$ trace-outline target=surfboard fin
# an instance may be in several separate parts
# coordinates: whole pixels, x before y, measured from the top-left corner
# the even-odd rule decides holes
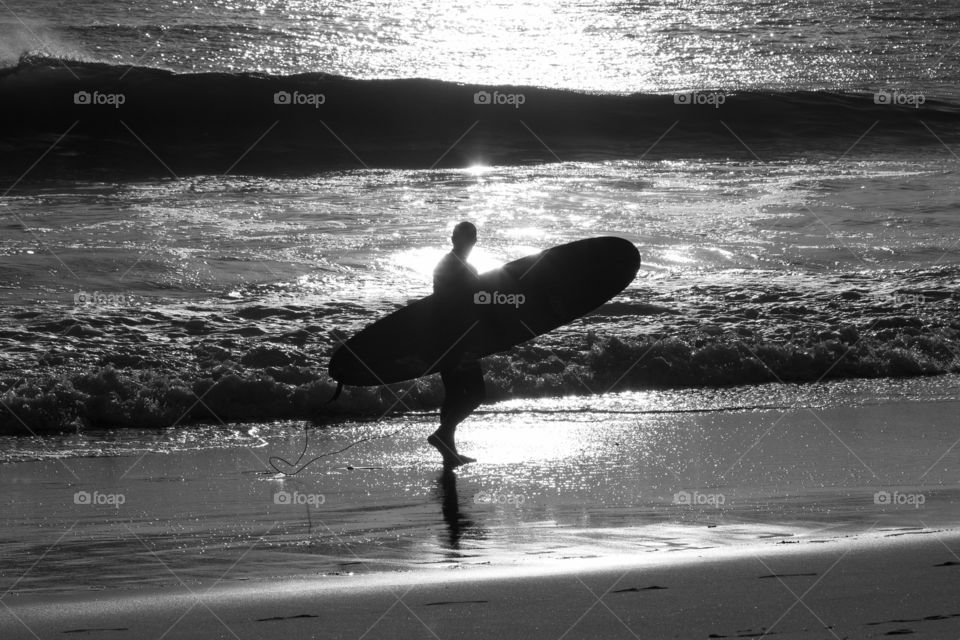
[[[324,403],[324,406],[331,404],[336,401],[342,392],[343,384],[342,382],[338,382],[337,387],[332,397],[328,401]]]

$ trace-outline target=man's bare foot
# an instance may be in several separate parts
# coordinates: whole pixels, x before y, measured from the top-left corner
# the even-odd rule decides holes
[[[464,465],[469,463],[476,462],[476,459],[458,453],[453,442],[434,433],[427,437],[427,441],[439,451],[443,458],[443,463],[445,468],[449,469]]]
[[[461,466],[470,463],[476,462],[476,459],[462,454],[457,454],[456,459],[454,460],[444,460],[444,466],[447,468],[453,468]]]
[[[457,456],[456,446],[452,439],[440,437],[436,432],[427,437],[428,443],[436,448],[445,458],[449,456]]]

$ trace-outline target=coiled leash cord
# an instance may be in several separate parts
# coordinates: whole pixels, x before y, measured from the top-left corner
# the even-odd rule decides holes
[[[278,473],[288,477],[295,476],[302,472],[309,466],[318,460],[341,453],[361,443],[392,436],[414,425],[408,424],[389,433],[362,438],[338,450],[319,455],[301,464],[302,460],[306,454],[309,442],[309,431],[305,423],[304,428],[304,443],[302,451],[295,462],[291,462],[280,456],[272,456],[268,458],[269,465]],[[329,405],[338,398],[342,390],[343,384],[339,382],[332,398],[321,406]],[[284,463],[288,467],[298,467],[293,471],[285,471],[278,467],[276,461]]]

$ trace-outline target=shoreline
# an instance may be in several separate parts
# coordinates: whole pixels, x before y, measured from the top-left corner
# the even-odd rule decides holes
[[[181,638],[240,637],[433,637],[448,638],[609,637],[719,637],[856,638],[917,633],[956,634],[960,629],[960,608],[953,597],[960,572],[960,530],[878,531],[816,544],[770,544],[704,552],[693,550],[655,560],[630,558],[554,562],[538,568],[478,568],[467,571],[418,571],[304,579],[255,580],[243,585],[216,583],[210,587],[183,584],[173,589],[147,589],[139,593],[5,596],[0,614],[0,631],[5,638],[53,637],[67,632],[94,638],[160,637]]]
[[[960,397],[960,373],[944,373],[931,375],[835,378],[813,381],[770,381],[761,383],[714,386],[671,386],[640,389],[626,389],[594,394],[581,382],[577,393],[554,395],[515,396],[500,398],[495,394],[471,414],[474,418],[507,417],[522,414],[540,414],[546,416],[592,414],[612,417],[698,414],[761,411],[788,411],[811,401],[810,408],[877,405],[892,402],[943,402]],[[263,446],[267,433],[260,427],[322,430],[353,427],[393,420],[438,420],[438,407],[425,405],[416,408],[352,414],[348,411],[308,420],[289,418],[264,418],[253,415],[226,422],[213,418],[197,421],[182,420],[175,428],[186,433],[197,432],[191,440],[198,443],[207,437],[212,446],[229,446],[238,442],[222,442],[214,432],[222,427],[252,434],[243,441],[251,447]],[[114,436],[121,445],[128,433],[133,441],[142,433],[162,433],[164,428],[146,424],[36,433],[34,438],[53,445],[52,451],[18,445],[31,442],[28,434],[0,432],[0,465],[46,459],[124,455],[122,450],[99,451],[84,448],[84,453],[78,454],[58,444],[78,441],[94,447],[108,436]],[[344,401],[351,404],[369,402],[379,408],[396,402],[396,397],[384,388],[347,387],[343,391]],[[395,393],[404,397],[405,392],[417,393],[423,386],[433,395],[439,380],[429,376],[421,382],[396,385]],[[335,387],[324,387],[318,397],[327,398]],[[17,457],[3,455],[19,451]],[[160,448],[157,452],[172,451]]]
[[[336,387],[325,366],[335,342],[326,332],[347,328],[349,334],[397,306],[393,303],[358,314],[354,303],[328,305],[318,297],[316,304],[240,304],[230,301],[206,305],[126,307],[88,304],[56,305],[38,309],[12,308],[1,314],[11,325],[0,342],[11,354],[0,373],[5,390],[0,415],[0,435],[33,435],[103,428],[163,427],[188,423],[306,419],[326,423],[404,411],[436,410],[442,401],[443,387],[434,375],[383,387],[346,387],[338,403],[327,405]],[[490,400],[593,394],[599,391],[642,391],[650,389],[713,389],[736,385],[927,377],[959,374],[960,368],[952,348],[960,336],[953,324],[958,308],[943,271],[938,282],[911,297],[924,303],[894,304],[900,299],[878,296],[867,278],[811,293],[797,283],[783,288],[754,280],[711,289],[709,295],[692,287],[656,292],[649,278],[640,278],[611,302],[564,327],[482,360]],[[740,288],[751,290],[750,297],[731,306],[724,300],[741,295]],[[70,350],[58,349],[67,340]]]

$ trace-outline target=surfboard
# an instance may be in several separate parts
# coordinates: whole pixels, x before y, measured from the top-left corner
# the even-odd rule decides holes
[[[336,349],[329,363],[329,376],[342,384],[363,386],[389,384],[421,377],[455,365],[463,359],[476,359],[505,350],[566,324],[594,310],[618,294],[632,282],[640,266],[640,254],[632,243],[622,238],[606,236],[584,239],[557,246],[508,263],[499,268],[480,274],[478,288],[444,295],[434,294],[413,302],[364,328]]]

